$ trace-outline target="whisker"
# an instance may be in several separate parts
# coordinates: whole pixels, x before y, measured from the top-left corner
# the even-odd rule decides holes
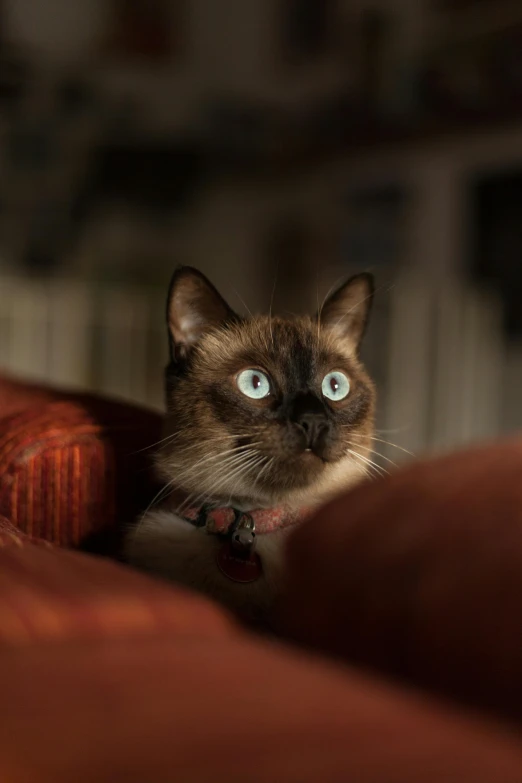
[[[161,488],[158,492],[150,502],[145,510],[141,515],[134,529],[134,534],[137,534],[141,527],[147,515],[152,508],[158,503],[174,491],[174,480],[171,480]],[[166,491],[170,489],[170,492]]]
[[[249,450],[249,452],[235,455],[221,462],[220,467],[230,469],[234,472],[234,469],[239,465],[240,467],[251,459],[258,453],[253,450]],[[212,484],[210,489],[196,496],[198,499],[210,494],[216,484]],[[178,512],[183,508],[187,506],[187,502],[186,500],[178,507],[177,512]],[[218,482],[222,480],[220,475]]]
[[[134,452],[132,452],[132,455],[138,454],[144,452],[162,444],[166,442],[174,439],[182,434],[181,431],[175,433],[165,437],[158,441],[145,447]]]
[[[207,502],[212,499],[212,493],[224,480],[234,476],[237,471],[243,468],[245,464],[244,459],[244,454],[231,459],[226,463],[221,464],[228,469],[232,469],[232,473],[227,475],[225,479],[221,476],[204,492],[198,494],[197,492],[189,494],[189,496],[175,509],[174,513],[179,514],[184,510],[191,505],[198,505],[200,501]],[[247,465],[256,457],[253,451],[251,455],[247,455]]]
[[[372,453],[375,456],[384,460],[393,466],[394,468],[399,469],[399,468],[398,464],[391,459],[385,455],[381,453],[374,450]]]
[[[380,466],[376,463],[369,459],[365,457],[359,453],[348,448],[347,451],[351,454],[370,467],[377,471],[378,475],[381,477],[388,475],[388,471]]]
[[[354,454],[355,460],[363,466],[362,468],[365,476],[369,476],[373,479],[382,478],[381,474],[377,472],[374,468],[369,468],[359,456]]]
[[[413,457],[417,456],[412,452],[390,441],[379,438],[373,436],[369,436],[361,435],[357,433],[352,433],[351,437],[358,437],[361,439],[369,438],[372,441],[382,443],[388,445],[397,449]]]
[[[266,464],[261,470],[254,480],[254,485],[257,485],[261,479],[271,468],[275,461],[275,457],[271,457]]]
[[[372,438],[372,441],[382,443],[388,445],[397,449],[412,457],[416,456],[413,452],[392,442],[385,440],[377,438]]]
[[[256,483],[260,480],[265,473],[269,470],[275,461],[275,457],[271,457],[265,466],[258,475],[255,480]]]
[[[168,489],[173,486],[175,480],[171,480],[166,484],[162,487],[152,500],[147,507],[143,515],[144,517],[151,509],[151,508],[159,502],[161,498]]]
[[[411,425],[405,425],[403,426],[398,428],[392,429],[375,429],[376,434],[397,434],[399,433],[408,431],[411,427]]]
[[[252,448],[239,452],[235,450],[231,453],[229,453],[227,457],[223,458],[223,454],[218,455],[214,455],[191,466],[177,475],[175,479],[178,484],[186,481],[187,479],[192,480],[200,478],[196,473],[203,464],[207,464],[207,470],[213,467],[213,463],[219,462],[219,468],[226,468],[234,467],[235,465],[256,452]]]
[[[234,457],[230,457],[221,463],[223,467],[232,469],[244,459],[244,455],[235,455]],[[197,491],[189,494],[179,505],[176,510],[177,513],[182,509],[190,504],[192,498],[199,496]],[[176,478],[176,483],[184,482],[187,480],[193,480],[194,476],[187,472],[185,474]]]
[[[278,264],[277,264],[271,296],[269,308],[269,328],[272,345],[273,349],[275,346],[272,328],[272,312],[275,294],[278,277]]]
[[[184,432],[188,431],[191,427],[186,427],[156,442],[134,452],[131,453],[134,455],[146,451],[169,441],[172,441],[180,437]],[[212,443],[235,439],[243,437],[241,434],[232,434],[230,435],[225,435],[212,437]],[[186,447],[191,449],[193,447]]]
[[[268,458],[266,455],[260,455],[260,457],[247,465],[249,466],[240,466],[240,469],[236,473],[236,482],[230,492],[229,497],[228,503],[230,504],[231,500],[235,493],[236,486],[247,476],[250,471],[262,465]],[[228,480],[231,477],[226,477]],[[248,469],[243,470],[246,467]]]
[[[244,436],[240,434],[236,435],[231,435],[215,436],[209,435],[205,441],[201,441],[201,445],[212,445],[219,442],[219,443],[236,440]],[[193,442],[184,447],[184,450],[193,450],[194,447]]]
[[[382,466],[378,465],[378,463],[368,457],[366,457],[358,452],[357,452],[361,458],[361,459],[365,460],[368,464],[370,464],[383,475],[388,475],[389,471],[385,468]]]
[[[232,289],[237,297],[240,301],[247,311],[250,317],[252,318],[254,317],[252,312],[244,300],[240,295],[236,289]]]
[[[381,453],[374,450],[372,450],[372,455],[373,455],[380,458],[384,460],[393,466],[393,467],[398,469],[399,466],[391,459],[385,455]],[[352,444],[351,445],[355,446],[358,444]]]
[[[216,482],[214,482],[207,491],[197,496],[193,502],[196,506],[199,501],[205,498],[211,499],[213,494],[222,486],[225,481],[228,481],[247,469],[250,469],[258,466],[264,458],[263,456],[259,457],[256,455],[250,457],[250,459],[236,467],[233,471],[226,476],[220,476]],[[187,507],[184,502],[175,512],[179,514],[181,510]]]
[[[193,464],[186,467],[185,471],[182,470],[182,475],[188,471],[192,472],[209,462],[220,460],[234,454],[245,453],[250,450],[256,445],[260,445],[259,442],[253,444],[241,445],[213,454],[207,455]],[[183,456],[182,453],[175,456]]]

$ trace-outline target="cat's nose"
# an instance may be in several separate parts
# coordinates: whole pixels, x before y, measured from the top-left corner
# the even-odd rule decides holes
[[[327,433],[329,428],[329,424],[325,415],[320,412],[307,412],[300,415],[295,422],[304,435],[306,448],[313,450],[319,445],[324,437]]]

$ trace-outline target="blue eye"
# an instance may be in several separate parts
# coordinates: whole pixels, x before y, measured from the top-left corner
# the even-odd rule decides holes
[[[252,399],[262,399],[270,395],[270,382],[267,376],[259,370],[249,369],[243,371],[238,375],[236,380],[239,390],[246,396]]]
[[[327,374],[322,381],[322,394],[328,399],[334,401],[340,401],[346,398],[350,391],[350,383],[348,377],[343,373],[339,371],[335,371]]]

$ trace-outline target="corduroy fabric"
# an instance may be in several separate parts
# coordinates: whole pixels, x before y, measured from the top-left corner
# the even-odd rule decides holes
[[[30,544],[47,547],[53,547],[50,543],[41,539],[35,538],[23,533],[4,517],[0,516],[0,549],[5,549],[11,547],[22,548]]]
[[[158,414],[135,406],[101,399],[93,395],[66,395],[30,387],[0,380],[0,396],[11,413],[0,420],[0,512],[24,533],[50,541],[61,546],[75,547],[101,533],[105,535],[119,526],[131,522],[153,496],[155,490],[148,447],[160,438],[161,419]],[[19,390],[18,404],[9,405],[9,399],[16,396]]]

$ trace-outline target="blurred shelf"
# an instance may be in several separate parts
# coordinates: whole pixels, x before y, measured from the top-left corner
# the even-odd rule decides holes
[[[226,178],[245,180],[254,179],[263,180],[287,178],[337,160],[342,161],[358,160],[408,150],[422,151],[448,144],[459,144],[479,137],[522,130],[522,102],[519,107],[502,110],[469,113],[451,117],[429,117],[407,126],[369,124],[355,128],[332,144],[289,144],[282,149],[264,157],[242,163],[227,161],[219,173]]]
[[[444,46],[448,45],[463,44],[498,33],[504,32],[522,23],[522,2],[518,0],[500,0],[494,3],[490,2],[482,4],[478,3],[468,8],[457,9],[439,13],[434,17],[432,34],[434,43]]]

